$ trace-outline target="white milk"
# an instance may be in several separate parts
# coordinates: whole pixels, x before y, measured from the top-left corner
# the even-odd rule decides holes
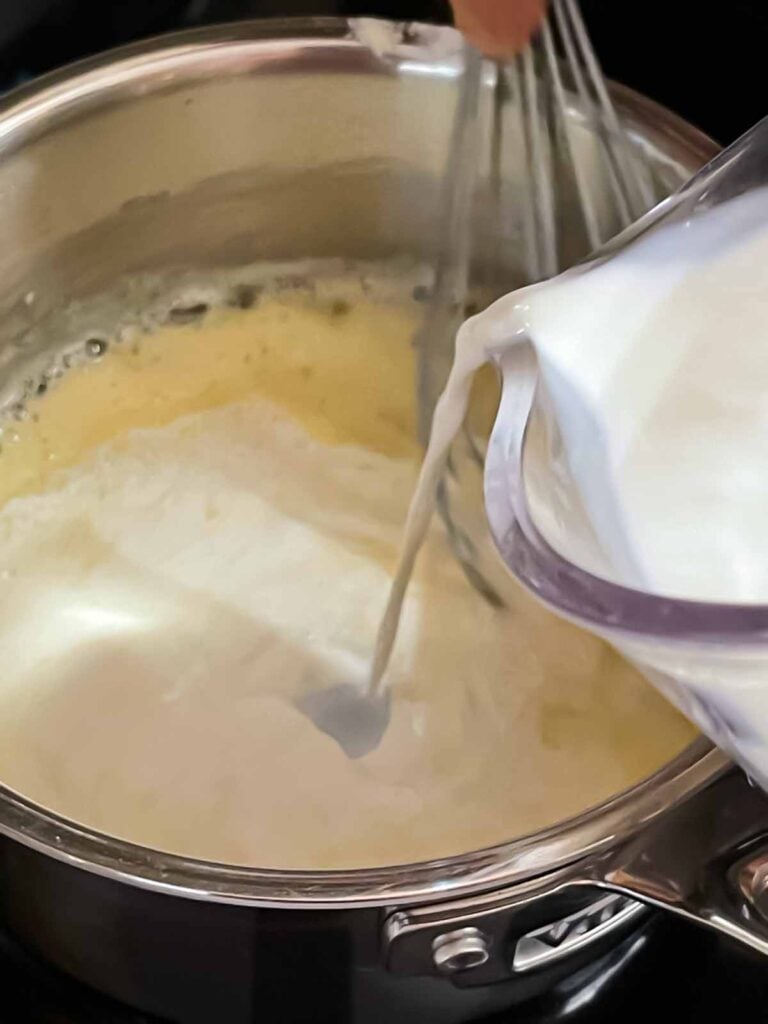
[[[562,436],[567,463],[596,534],[618,581],[659,594],[698,601],[768,603],[768,546],[765,539],[768,486],[768,191],[761,190],[731,201],[688,222],[660,228],[595,270],[565,276],[528,296],[528,328],[538,356],[543,382]],[[567,538],[560,537],[556,546],[568,557]],[[503,305],[490,316],[505,317]]]

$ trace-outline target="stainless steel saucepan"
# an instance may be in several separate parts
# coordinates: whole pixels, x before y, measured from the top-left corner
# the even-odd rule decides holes
[[[759,912],[767,871],[768,801],[701,741],[640,785],[570,821],[492,849],[468,851],[439,862],[336,873],[266,871],[192,861],[117,841],[56,817],[0,787],[0,894],[6,919],[22,939],[69,973],[118,998],[174,1022],[254,1021],[265,1004],[289,1021],[463,1021],[524,1000],[598,960],[625,935],[645,926],[644,902],[666,907],[767,951],[768,934]],[[328,19],[244,24],[167,38],[104,56],[47,78],[5,99],[0,120],[0,388],[51,342],[47,329],[67,302],[114,290],[122,279],[169,268],[214,268],[267,258],[433,256],[439,190],[455,101],[460,47],[452,30]],[[669,191],[712,154],[714,145],[678,118],[626,89],[613,92],[621,115],[652,163],[659,190]],[[494,276],[510,288],[520,280],[519,240],[511,236],[480,250],[503,254]],[[489,239],[500,227],[480,209],[476,230]],[[576,102],[570,112],[581,145],[591,144]]]

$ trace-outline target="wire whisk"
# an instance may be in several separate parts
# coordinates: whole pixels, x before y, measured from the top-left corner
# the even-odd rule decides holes
[[[502,251],[488,261],[488,253],[479,251],[475,220],[479,193],[487,193],[494,248],[519,245],[520,279],[494,281],[490,297],[551,276],[587,255],[648,210],[659,197],[648,162],[618,116],[576,0],[552,0],[547,19],[532,46],[509,62],[491,65],[467,44],[440,201],[440,221],[434,285],[417,339],[417,391],[420,439],[426,444],[434,407],[451,368],[454,337],[465,315],[478,267],[486,262],[498,267],[509,263]],[[484,444],[465,427],[460,456],[454,452],[438,494],[438,505],[453,553],[470,581],[494,606],[504,601],[481,568],[479,546],[455,513],[454,493],[463,483],[457,466],[469,460],[482,468]]]

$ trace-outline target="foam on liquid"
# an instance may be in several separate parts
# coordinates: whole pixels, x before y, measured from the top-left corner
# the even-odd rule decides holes
[[[646,776],[682,748],[693,732],[630,667],[604,645],[548,614],[497,572],[509,609],[493,609],[465,581],[436,522],[430,529],[409,592],[387,679],[393,690],[393,722],[378,751],[354,762],[294,707],[302,692],[356,676],[365,679],[418,465],[411,347],[419,309],[381,300],[369,280],[367,290],[353,281],[332,281],[321,295],[267,295],[253,310],[210,313],[201,324],[165,327],[133,344],[113,345],[100,360],[70,371],[48,394],[29,403],[30,419],[9,426],[0,458],[0,617],[5,671],[0,682],[0,779],[29,798],[81,823],[151,847],[216,860],[281,868],[342,868],[422,860],[484,847],[574,814]]]

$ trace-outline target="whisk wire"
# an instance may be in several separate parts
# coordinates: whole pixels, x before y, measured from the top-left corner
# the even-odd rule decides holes
[[[524,116],[528,129],[534,191],[536,195],[536,214],[538,222],[538,240],[540,255],[540,277],[552,276],[558,270],[557,235],[555,212],[555,192],[550,148],[547,144],[538,77],[535,68],[533,48],[528,48],[518,60],[522,60],[523,104]]]
[[[548,22],[542,28],[542,43],[553,88],[560,135],[567,149],[589,244],[591,248],[597,248],[604,240],[603,233],[598,218],[593,195],[588,185],[587,171],[578,155],[567,115],[568,105],[552,31]],[[584,79],[575,75],[577,89]],[[587,97],[583,102],[589,102]]]
[[[439,233],[434,283],[421,328],[414,342],[417,353],[418,430],[422,445],[428,440],[434,406],[447,374],[452,347],[451,342],[462,319],[469,281],[472,241],[471,225],[477,172],[477,156],[480,146],[480,125],[479,110],[483,64],[480,54],[466,44],[463,76],[456,107],[440,204]]]
[[[522,189],[517,213],[522,231],[524,268],[529,281],[537,280],[543,276],[543,260],[539,235],[533,159],[531,154],[530,125],[530,115],[527,111],[527,101],[524,96],[522,61],[517,59],[507,67],[499,66],[497,70],[497,78],[502,87],[497,90],[497,102],[511,108],[517,121],[517,132],[505,132],[505,144],[499,148],[498,157],[503,160],[505,151],[510,148],[509,136],[519,139],[519,150],[517,155],[522,166]],[[509,104],[505,103],[507,91],[510,99]],[[499,167],[496,176],[502,177]],[[507,231],[507,237],[512,236],[512,231]]]
[[[494,88],[486,92],[483,87],[484,62],[477,53],[465,47],[465,68],[458,95],[441,198],[441,212],[434,285],[417,344],[419,431],[422,442],[427,441],[435,405],[450,370],[454,337],[463,317],[469,291],[474,242],[473,217],[481,163],[488,168],[488,187],[497,220],[492,233],[495,256],[503,240],[522,236],[525,276],[533,282],[558,274],[566,257],[557,237],[568,190],[575,191],[588,247],[597,248],[618,228],[628,225],[654,203],[653,187],[640,154],[622,128],[575,0],[551,0],[551,11],[534,46],[497,68]],[[451,490],[462,485],[457,458],[452,457],[437,492],[437,504],[453,554],[469,580],[493,605],[503,602],[480,568],[481,548],[457,520]],[[470,463],[481,464],[483,454],[466,424],[462,441]],[[594,141],[592,162],[584,160],[584,124]],[[518,190],[508,195],[509,168],[520,169]],[[602,167],[602,193],[595,188],[594,160]],[[487,120],[481,101],[490,93],[493,105]],[[481,160],[483,144],[491,162]],[[511,283],[504,280],[501,291],[508,291]],[[490,123],[489,137],[482,136]]]
[[[628,223],[639,216],[653,204],[654,197],[652,188],[640,160],[620,122],[579,8],[575,0],[553,0],[554,19],[557,25],[567,64],[573,76],[579,97],[587,112],[593,129],[600,134],[603,142],[603,152],[609,164],[616,200],[620,207],[623,222]]]

